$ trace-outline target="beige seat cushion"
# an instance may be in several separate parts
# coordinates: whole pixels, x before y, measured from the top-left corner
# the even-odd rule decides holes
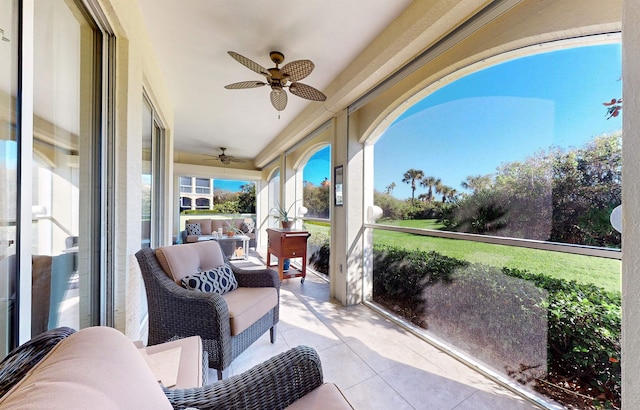
[[[353,409],[337,386],[332,383],[324,383],[324,384],[315,389],[285,409],[292,410],[330,410]]]
[[[231,335],[236,336],[248,328],[277,305],[278,301],[277,291],[274,287],[254,288],[244,288],[242,287],[221,296],[227,301],[230,320]]]
[[[107,327],[91,327],[79,331],[63,340],[8,393],[0,399],[0,408],[26,409],[171,409],[172,407],[143,358],[129,339],[117,330]]]
[[[201,338],[197,336],[190,337],[160,344],[141,348],[149,355],[167,351],[176,348],[180,347],[180,360],[178,369],[176,385],[171,387],[182,389],[201,387],[204,384],[202,379],[203,373],[202,364],[203,358],[203,351]]]
[[[160,247],[156,250],[156,256],[160,265],[167,274],[173,279],[176,284],[181,285],[181,279],[186,276],[194,274],[201,271],[209,270],[224,264],[224,257],[219,245],[216,241],[204,241],[195,243],[175,245]]]

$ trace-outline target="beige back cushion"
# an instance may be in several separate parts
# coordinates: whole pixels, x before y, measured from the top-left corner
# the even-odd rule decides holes
[[[89,327],[81,330],[63,340],[16,385],[13,389],[0,399],[0,408],[17,409],[172,409],[171,405],[158,384],[155,377],[141,355],[128,338],[115,329],[106,327]]]
[[[212,226],[211,219],[190,219],[185,222],[187,224],[200,224],[201,230],[201,234],[204,235],[211,235],[212,233]]]
[[[193,243],[159,247],[156,251],[156,256],[164,271],[173,279],[176,284],[181,285],[181,279],[186,276],[202,271],[209,270],[224,264],[224,257],[219,245],[216,241],[211,240]]]

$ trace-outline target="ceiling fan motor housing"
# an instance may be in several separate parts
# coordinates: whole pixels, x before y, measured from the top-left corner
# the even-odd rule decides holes
[[[281,52],[277,51],[271,51],[270,53],[270,57],[273,62],[277,65],[281,64],[284,60],[284,56]]]

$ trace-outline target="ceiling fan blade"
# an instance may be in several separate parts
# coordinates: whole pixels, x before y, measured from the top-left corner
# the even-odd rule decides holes
[[[228,51],[229,55],[246,67],[257,73],[261,74],[269,78],[269,71],[263,67],[259,64],[237,53],[232,51]]]
[[[325,101],[326,97],[323,93],[311,86],[301,83],[292,83],[289,87],[290,92],[295,95],[309,100],[318,101]]]
[[[286,107],[287,103],[287,95],[285,91],[281,88],[277,88],[273,87],[271,92],[270,97],[271,102],[274,108],[279,111],[283,111]]]
[[[234,83],[226,85],[224,88],[229,89],[245,89],[261,87],[267,84],[259,81],[244,81],[242,82]]]
[[[240,163],[244,163],[247,161],[239,159],[238,159],[234,157],[230,157],[228,156],[229,161],[232,162]]]
[[[308,76],[312,71],[315,67],[313,62],[309,60],[297,60],[291,62],[284,65],[281,69],[282,74],[289,77],[289,81],[294,82],[301,80]]]

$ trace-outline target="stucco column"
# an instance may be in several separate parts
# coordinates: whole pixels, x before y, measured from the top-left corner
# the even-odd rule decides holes
[[[343,165],[343,190],[344,206],[335,206],[332,192],[331,271],[331,295],[347,306],[362,302],[363,298],[363,226],[363,164],[364,154],[363,145],[358,142],[355,123],[347,116],[346,109],[336,117],[335,122],[334,148],[332,151],[333,167]],[[332,180],[332,188],[335,188],[335,181]]]
[[[640,4],[636,1],[624,1],[623,6],[623,28],[622,32],[623,56],[623,166],[623,190],[622,194],[623,218],[622,300],[622,402],[625,409],[640,409],[640,325],[640,254],[637,250],[640,244],[640,165],[640,114],[640,48],[636,40],[640,37]]]

